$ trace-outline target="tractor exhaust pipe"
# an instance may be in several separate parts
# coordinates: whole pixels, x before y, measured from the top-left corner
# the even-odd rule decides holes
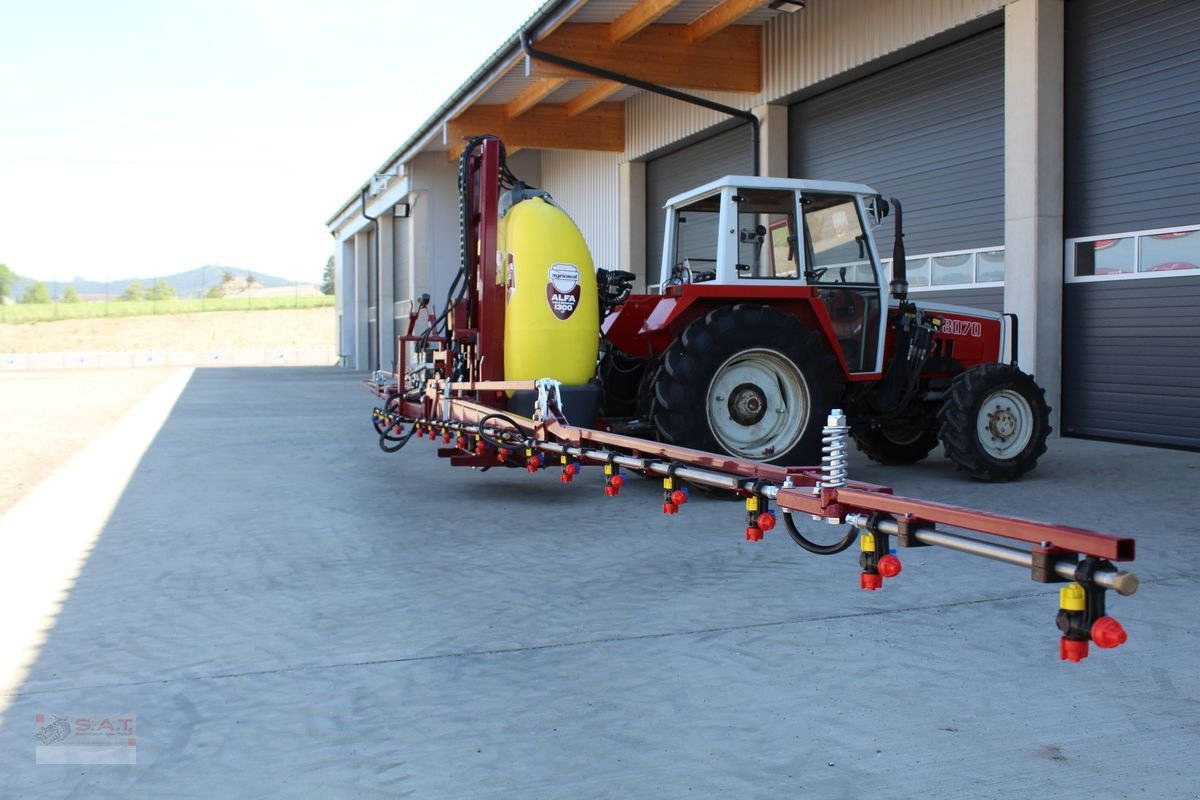
[[[889,287],[892,297],[903,303],[907,301],[908,285],[906,271],[906,257],[903,239],[902,207],[900,201],[896,198],[890,198],[889,202],[894,209],[894,241],[892,261],[892,279]]]

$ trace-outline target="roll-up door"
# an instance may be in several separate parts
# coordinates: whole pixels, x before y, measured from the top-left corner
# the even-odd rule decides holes
[[[1002,246],[1004,241],[1004,30],[997,27],[793,105],[789,114],[789,170],[792,177],[863,182],[904,204],[905,242],[909,257]],[[919,268],[909,278],[916,292],[932,283],[937,300],[999,308],[1002,303],[1003,287],[975,285],[996,282],[998,253],[975,254],[946,255]],[[892,245],[890,220],[876,230],[882,258],[890,258]]]
[[[655,285],[659,280],[665,220],[664,203],[675,195],[730,174],[750,174],[753,169],[750,128],[746,124],[649,161],[646,166],[646,198],[647,285]]]
[[[1062,429],[1066,434],[1200,449],[1200,208],[1196,188],[1200,183],[1200,65],[1200,5],[1191,0],[1073,0],[1066,4],[1064,211],[1068,272],[1064,293]]]
[[[368,364],[371,369],[379,369],[380,365],[379,334],[379,296],[380,280],[377,244],[377,226],[372,226],[368,236],[367,298],[368,308]]]

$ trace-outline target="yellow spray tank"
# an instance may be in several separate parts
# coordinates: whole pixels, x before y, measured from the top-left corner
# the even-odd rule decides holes
[[[532,380],[551,377],[568,386],[587,384],[594,376],[599,344],[599,313],[595,271],[584,238],[569,216],[551,202],[547,194],[533,190],[516,190],[510,198],[511,206],[501,214],[498,231],[499,275],[506,283],[506,305],[504,339],[504,375],[506,380]]]

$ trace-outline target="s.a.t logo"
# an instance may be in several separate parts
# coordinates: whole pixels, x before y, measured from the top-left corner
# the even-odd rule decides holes
[[[578,269],[575,265],[562,263],[554,263],[548,271],[549,280],[546,289],[549,307],[556,317],[561,320],[566,320],[573,314],[578,306],[581,292],[579,284],[580,274]]]

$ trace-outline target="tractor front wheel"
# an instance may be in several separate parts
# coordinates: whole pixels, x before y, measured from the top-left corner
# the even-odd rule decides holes
[[[915,463],[924,459],[939,443],[936,433],[911,424],[886,426],[878,429],[854,434],[858,449],[873,461],[886,465],[901,465]]]
[[[804,327],[798,319],[769,307],[741,304],[716,309],[690,324],[664,354],[655,382],[654,422],[662,440],[692,448],[725,453],[738,458],[795,465],[819,464],[824,417],[841,396],[842,383],[833,357],[822,338]]]
[[[1001,482],[1017,479],[1035,467],[1038,459],[1046,450],[1046,441],[1051,429],[1043,390],[1032,377],[1014,366],[1003,364],[985,364],[972,367],[954,378],[938,413],[939,435],[948,457],[962,470],[978,480]]]

